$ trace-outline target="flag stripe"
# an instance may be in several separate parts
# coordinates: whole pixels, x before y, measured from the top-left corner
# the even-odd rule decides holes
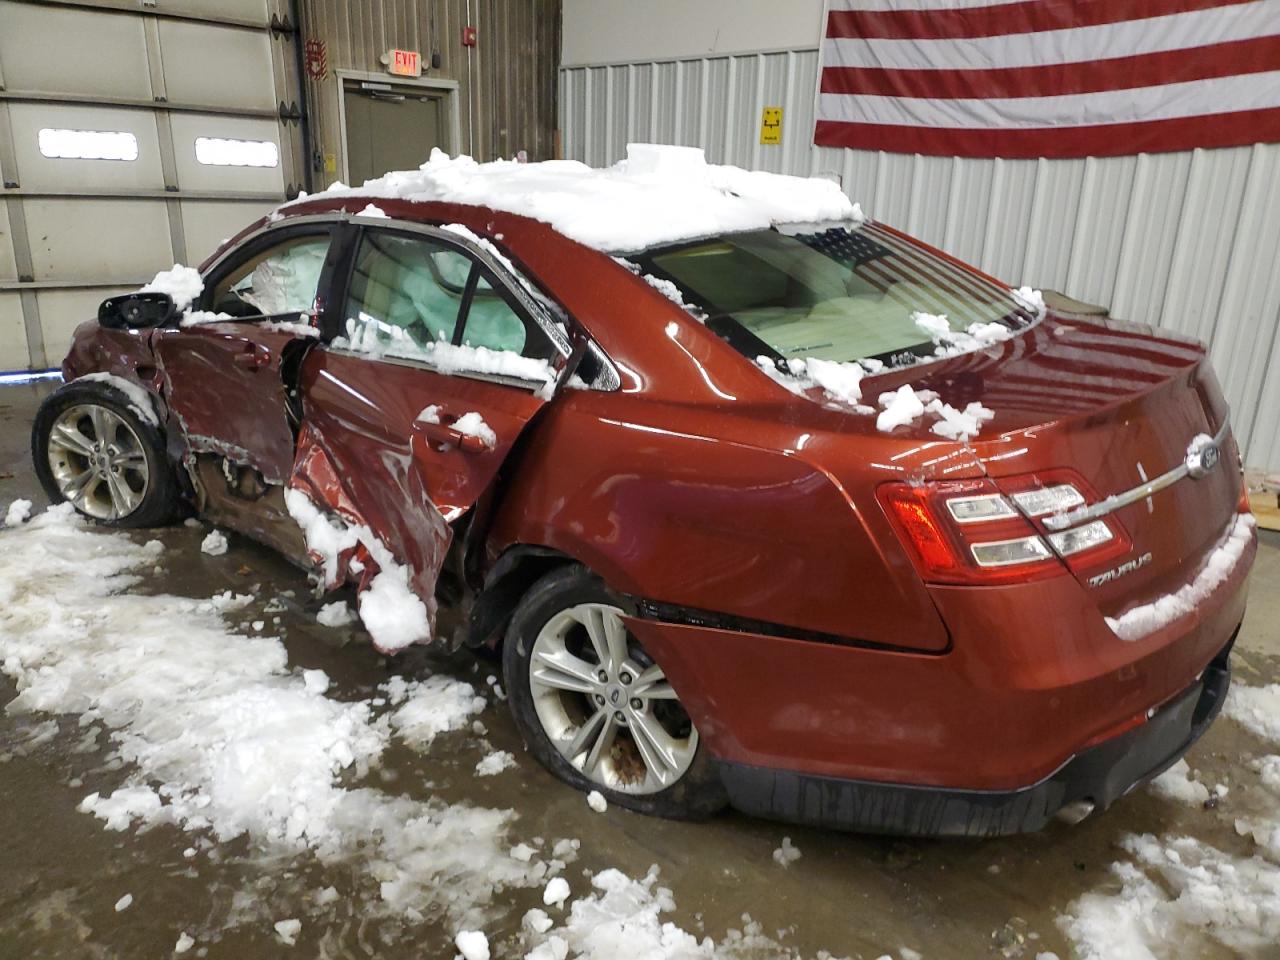
[[[1269,73],[1223,77],[1153,87],[1047,97],[992,99],[937,99],[819,94],[818,114],[823,120],[892,125],[1012,130],[1026,128],[1093,126],[1096,118],[1105,117],[1113,124],[1164,120],[1211,114],[1227,103],[1240,112],[1280,107],[1280,69]]]
[[[988,69],[994,67],[1030,67],[1058,63],[1084,63],[1170,50],[1191,50],[1207,45],[1280,33],[1280,0],[1252,0],[1231,6],[1149,19],[1075,28],[1032,34],[1018,34],[989,37],[908,41],[855,38],[825,40],[821,46],[825,66],[928,70]]]
[[[831,38],[848,38],[918,40],[989,37],[1004,35],[1043,32],[1140,20],[1245,3],[1251,0],[1023,0],[1002,5],[936,10],[867,10],[831,11],[828,18],[826,37]]]
[[[1042,97],[1136,88],[1274,70],[1280,62],[1280,35],[1251,38],[1185,50],[1174,50],[1088,62],[967,70],[902,70],[846,67],[829,67],[821,72],[821,93],[952,99]]]
[[[1280,142],[1280,109],[1272,108],[1134,123],[1112,123],[1060,128],[980,129],[953,129],[821,120],[816,123],[815,143],[822,146],[961,157],[1047,158],[1127,155],[1141,153],[1233,146],[1258,142]]]

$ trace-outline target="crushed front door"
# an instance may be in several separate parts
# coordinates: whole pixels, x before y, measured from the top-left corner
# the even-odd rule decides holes
[[[315,536],[308,540],[331,585],[350,579],[360,584],[360,614],[379,649],[389,651],[433,637],[437,582],[446,560],[455,525],[488,489],[520,435],[550,396],[555,364],[561,365],[567,352],[477,249],[440,230],[366,229],[356,257],[341,317],[345,317],[343,336],[307,357],[299,387],[305,412],[289,506]],[[317,522],[312,505],[341,522],[337,538]]]
[[[329,226],[274,230],[246,244],[209,272],[194,314],[187,314],[181,326],[159,330],[151,341],[170,415],[169,443],[198,484],[201,510],[211,519],[262,540],[292,555],[299,555],[300,540],[285,514],[282,494],[295,460],[295,435],[283,366],[297,359],[294,355],[319,334],[309,323],[329,245]]]

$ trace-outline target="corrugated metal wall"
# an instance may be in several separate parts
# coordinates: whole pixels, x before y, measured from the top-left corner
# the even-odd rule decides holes
[[[811,134],[818,59],[816,48],[754,54],[565,68],[560,71],[561,124],[565,156],[602,166],[624,157],[626,142],[639,140],[703,146],[710,161],[780,172],[834,176],[869,215],[913,234],[1010,282],[1057,290],[1077,299],[1108,306],[1114,316],[1165,326],[1205,341],[1232,408],[1234,425],[1250,465],[1280,470],[1280,145],[1079,160],[988,160],[928,157],[812,147]],[[782,145],[759,144],[761,108],[784,107]]]
[[[322,40],[327,44],[329,75],[323,82],[310,81],[317,147],[323,152],[340,153],[337,114],[338,87],[333,70],[355,70],[381,74],[385,69],[379,58],[392,48],[420,51],[424,76],[459,82],[461,133],[460,151],[482,160],[512,156],[523,148],[531,160],[551,158],[555,153],[557,74],[561,16],[561,0],[301,0],[304,38]],[[469,48],[462,45],[462,29],[469,25],[477,29],[477,45]],[[442,55],[439,69],[429,69],[433,50]]]

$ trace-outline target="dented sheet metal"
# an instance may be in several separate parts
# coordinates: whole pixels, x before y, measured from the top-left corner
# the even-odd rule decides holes
[[[267,484],[285,485],[294,461],[294,434],[287,417],[285,387],[280,375],[280,362],[286,345],[298,338],[293,334],[240,323],[221,323],[159,331],[152,342],[163,392],[171,412],[171,427],[176,425],[190,454],[213,453],[258,470]]]

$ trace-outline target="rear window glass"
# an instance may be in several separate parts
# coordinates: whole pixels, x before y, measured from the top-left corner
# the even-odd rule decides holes
[[[855,229],[839,226],[792,233],[769,230],[745,232],[654,250],[633,258],[645,272],[675,282],[685,301],[706,311],[708,326],[752,359],[762,355],[778,359],[814,357],[834,361],[876,359],[895,366],[933,355],[937,344],[917,320],[919,315],[944,316],[953,331],[964,331],[975,324],[999,323],[1015,329],[1034,321],[1034,314],[1017,302],[1007,287],[956,265],[884,229],[870,224]]]

